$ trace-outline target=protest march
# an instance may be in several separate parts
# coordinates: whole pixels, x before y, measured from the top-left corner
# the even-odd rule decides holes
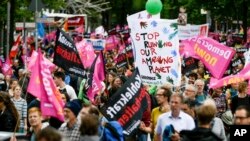
[[[49,25],[47,21],[38,26],[35,31],[37,36],[18,33],[6,56],[0,57],[0,137],[9,135],[3,140],[14,141],[22,140],[37,141],[166,141],[234,141],[239,136],[249,137],[246,129],[250,129],[250,88],[250,28],[248,29],[247,40],[240,43],[232,38],[231,32],[226,35],[218,35],[212,32],[210,23],[196,24],[188,24],[185,18],[186,14],[181,13],[177,19],[165,19],[161,18],[162,5],[160,0],[148,0],[145,10],[128,15],[124,25],[116,25],[108,29],[100,24],[92,30],[85,29],[83,19],[76,20],[70,15],[59,24],[54,21],[50,30],[45,30]],[[75,25],[70,28],[67,26],[77,21],[83,22],[79,25]],[[50,18],[53,13],[44,13],[44,17]]]

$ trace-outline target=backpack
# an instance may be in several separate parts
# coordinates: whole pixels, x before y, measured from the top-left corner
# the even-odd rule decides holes
[[[101,139],[99,140],[102,141],[124,141],[123,130],[122,126],[118,123],[120,122],[115,121],[111,121],[106,123],[105,123]]]

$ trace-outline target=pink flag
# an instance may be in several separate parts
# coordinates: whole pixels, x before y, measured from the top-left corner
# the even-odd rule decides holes
[[[104,81],[105,77],[104,62],[102,53],[101,51],[92,65],[91,68],[90,77],[88,83],[90,83],[89,86],[90,86],[87,92],[87,94],[88,98],[92,101],[94,101],[94,98],[97,93],[98,95],[98,92],[102,89],[103,85],[102,86],[101,82]]]
[[[210,77],[210,81],[209,88],[218,88],[232,84],[241,82],[247,80],[249,80],[250,78],[250,64],[248,65],[237,74],[236,75],[232,75],[225,77],[221,79],[217,79],[212,77],[211,79]]]
[[[184,52],[188,52],[188,54],[192,57],[197,58],[203,62],[204,64],[215,78],[221,78],[225,72],[225,71],[227,68],[235,53],[235,50],[232,49],[221,44],[213,39],[202,36],[199,37],[193,37],[185,41],[189,43],[190,45],[184,47]]]
[[[36,61],[38,55],[37,51],[33,51],[31,57],[27,57],[28,70],[31,71],[32,71],[32,67],[33,67]],[[56,68],[56,65],[54,64],[46,58],[43,56],[43,58],[46,62],[51,72],[52,71]]]
[[[91,43],[86,42],[86,40],[84,40],[80,41],[82,42],[76,43],[76,47],[79,53],[80,58],[84,66],[84,68],[88,68],[92,66],[91,65],[93,62],[95,58],[95,53],[93,47]]]
[[[84,28],[82,24],[81,26],[80,26],[74,30],[76,31],[76,32],[81,34],[84,33]]]
[[[10,58],[15,58],[19,50],[19,48],[18,48],[21,43],[21,34],[19,34],[11,49],[10,52],[9,56],[10,54]]]
[[[107,51],[112,50],[117,47],[117,46],[119,42],[119,41],[115,35],[110,35],[112,36],[109,36],[106,40],[105,50],[109,50]]]
[[[9,58],[7,58],[5,62],[6,63],[3,63],[2,67],[2,71],[4,75],[12,75],[13,73],[12,69],[12,65]]]
[[[59,119],[59,120],[64,121],[63,110],[63,108],[64,104],[60,93],[56,87],[52,77],[51,72],[49,69],[49,66],[47,61],[45,61],[42,55],[40,50],[39,50],[36,61],[35,66],[34,64],[33,69],[30,81],[28,87],[28,92],[40,99],[42,115],[45,116],[52,116]]]

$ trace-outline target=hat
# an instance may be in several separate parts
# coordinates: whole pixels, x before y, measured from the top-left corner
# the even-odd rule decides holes
[[[233,123],[233,115],[231,111],[230,110],[226,111],[226,112],[222,114],[221,119],[224,123],[228,125],[232,125]]]
[[[77,117],[77,116],[81,109],[80,103],[76,100],[72,100],[72,101],[67,102],[64,107],[64,108],[68,108],[69,109],[73,112],[76,117]]]

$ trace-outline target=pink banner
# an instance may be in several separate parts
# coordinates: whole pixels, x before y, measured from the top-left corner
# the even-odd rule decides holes
[[[85,40],[80,41],[82,42],[76,43],[76,47],[79,53],[80,58],[85,68],[87,68],[91,67],[91,65],[93,62],[95,58],[95,54],[94,49],[91,43],[86,42],[86,40]]]
[[[109,50],[107,51],[115,49],[117,46],[119,42],[119,41],[115,35],[110,35],[112,36],[109,36],[106,40],[105,50]]]
[[[104,66],[104,62],[102,52],[100,52],[96,61],[93,62],[96,63],[92,65],[94,65],[94,71],[93,71],[93,67],[91,71],[92,71],[94,72],[90,72],[93,73],[92,78],[92,83],[89,88],[87,94],[88,98],[92,101],[94,101],[94,98],[97,93],[101,90],[103,86],[102,86],[101,82],[104,81],[105,77]]]
[[[28,57],[26,56],[28,67],[27,67],[29,71],[32,71],[32,67],[35,65],[38,54],[38,52],[37,51],[33,51],[31,57]],[[54,64],[46,58],[43,56],[43,58],[46,62],[51,72],[56,68],[56,65]]]
[[[5,62],[5,63],[2,64],[2,71],[5,76],[8,75],[12,75],[13,73],[12,69],[12,65],[9,58],[7,58]]]
[[[225,77],[221,79],[217,79],[212,77],[210,80],[209,88],[218,88],[232,84],[241,82],[249,79],[250,77],[250,64],[248,65],[242,70],[237,74],[236,75],[232,75]]]
[[[33,69],[30,82],[29,81],[28,92],[29,92],[40,99],[42,115],[45,116],[52,116],[59,119],[59,120],[64,121],[63,108],[64,104],[60,93],[56,87],[52,77],[51,72],[49,68],[48,62],[44,60],[40,50],[39,50],[35,65]]]
[[[189,56],[186,57],[192,57],[200,59],[208,69],[213,76],[214,77],[218,79],[222,77],[230,62],[235,53],[235,50],[223,45],[216,41],[210,38],[204,37],[205,36],[201,36],[197,37],[193,37],[187,40],[185,40],[185,43],[189,43],[190,45],[185,46],[184,49],[184,53],[188,53]]]

